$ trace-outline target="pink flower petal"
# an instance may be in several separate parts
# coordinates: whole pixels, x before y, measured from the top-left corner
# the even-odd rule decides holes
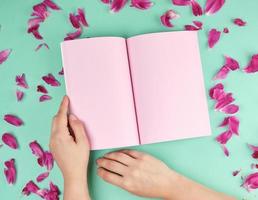
[[[244,72],[249,73],[253,73],[258,72],[258,54],[254,54],[256,55],[253,55],[248,65],[244,68]]]
[[[31,16],[36,16],[43,19],[43,20],[47,18],[49,16],[49,12],[47,11],[47,7],[44,3],[40,3],[33,6],[33,12]]]
[[[49,175],[49,172],[45,172],[40,174],[39,174],[36,179],[38,181],[36,182],[41,182],[46,179]]]
[[[222,133],[216,137],[216,141],[220,143],[220,144],[224,144],[223,145],[227,143],[232,136],[233,135],[231,131],[229,130],[226,131]]]
[[[43,162],[45,167],[46,165],[47,170],[51,170],[52,169],[54,164],[54,160],[52,154],[50,152],[46,151],[45,150],[43,157]]]
[[[11,148],[13,149],[17,149],[18,148],[18,144],[16,139],[12,134],[8,133],[4,133],[2,136],[2,141]]]
[[[37,193],[39,189],[39,188],[32,180],[28,182],[25,186],[22,191],[23,195],[26,195],[27,196],[31,194],[32,193],[37,194]]]
[[[111,12],[118,12],[124,7],[128,0],[113,0],[111,3],[111,4],[110,8]]]
[[[32,142],[29,144],[30,149],[31,149],[33,154],[37,157],[43,157],[44,153],[43,149],[41,147],[36,140]]]
[[[236,114],[234,113],[238,112],[239,108],[240,107],[234,104],[231,104],[227,106],[220,110],[223,112],[227,114]]]
[[[191,0],[172,0],[172,3],[175,5],[182,6],[191,5]]]
[[[237,176],[241,170],[236,170],[232,172],[233,177],[234,176]]]
[[[26,81],[25,74],[24,73],[21,75],[17,75],[15,81],[16,81],[16,85],[24,88],[28,88],[28,85]]]
[[[215,44],[219,41],[221,33],[222,32],[215,30],[217,29],[212,29],[209,31],[208,38],[208,44],[209,48],[213,48]]]
[[[37,88],[37,92],[40,92],[46,94],[48,93],[47,89],[42,85],[38,85]]]
[[[192,7],[192,11],[195,17],[196,16],[201,16],[203,12],[202,13],[202,9],[198,2],[197,2],[194,0],[192,0],[191,3]]]
[[[89,26],[87,22],[85,17],[85,13],[83,9],[79,8],[78,9],[78,14],[80,21],[81,22],[83,26],[88,27]]]
[[[6,114],[4,117],[4,119],[6,122],[15,126],[19,126],[23,125],[23,121],[18,117],[14,115],[10,114]]]
[[[110,4],[112,0],[100,0],[105,4]]]
[[[239,18],[237,18],[233,20],[233,23],[236,25],[241,26],[245,26],[246,24],[246,22]]]
[[[2,51],[0,51],[0,64],[4,63],[8,58],[12,50],[10,49],[6,49]]]
[[[45,46],[48,50],[49,48],[49,47],[46,43],[42,43],[40,44],[36,47],[35,51],[39,51],[37,50],[41,49],[42,46]]]
[[[229,30],[226,26],[223,30],[223,33],[229,33]]]
[[[165,12],[160,18],[162,24],[167,27],[173,27],[173,23],[172,25],[171,21],[173,19],[179,18],[179,16],[176,12],[172,10],[169,10]]]
[[[232,93],[230,93],[226,94],[223,98],[218,99],[217,103],[215,105],[215,109],[218,110],[222,109],[226,106],[233,102],[235,100],[232,96]]]
[[[226,66],[231,70],[233,71],[239,69],[240,68],[239,65],[238,61],[237,61],[231,57],[227,56],[225,56],[225,66]]]
[[[8,161],[7,161],[4,163],[6,168],[4,169],[4,173],[7,181],[9,185],[10,184],[14,184],[16,180],[16,174],[15,161],[16,160],[12,159]]]
[[[44,0],[43,3],[44,4],[48,7],[54,10],[60,10],[60,7],[51,0]]]
[[[192,25],[186,25],[184,26],[185,30],[190,31],[196,31],[201,29]]]
[[[233,132],[231,133],[237,134],[235,135],[239,135],[239,123],[240,125],[239,119],[235,116],[231,116],[224,118],[223,122],[218,126],[223,127],[228,125],[229,126],[229,130]]]
[[[59,75],[64,75],[64,70],[62,66],[61,71],[58,72]]]
[[[205,13],[208,15],[213,14],[217,12],[221,9],[225,2],[225,0],[207,0],[205,6]]]
[[[66,34],[68,35],[63,39],[66,40],[72,40],[77,38],[80,37],[81,33],[82,33],[82,29],[80,28],[78,29],[74,32]]]
[[[194,25],[195,25],[199,28],[202,29],[203,23],[200,21],[195,21],[197,20],[193,21]]]
[[[217,99],[216,95],[215,97],[215,92],[216,90],[223,91],[224,89],[224,87],[222,83],[219,83],[217,84],[213,87],[211,88],[209,92],[209,97],[210,95],[211,99]]]
[[[245,178],[242,185],[241,186],[245,188],[248,192],[249,191],[252,189],[257,189],[258,187],[258,172],[256,172],[251,174],[250,174],[247,176]]]
[[[30,18],[28,21],[28,27],[31,28],[35,28],[37,25],[39,28],[39,24],[45,20],[39,17],[34,17],[36,18]]]
[[[36,25],[31,27],[29,27],[27,31],[28,33],[32,33],[36,39],[40,40],[44,39],[43,38],[40,34],[38,30],[39,28],[39,24]]]
[[[152,2],[149,0],[131,0],[131,7],[133,7],[144,10],[148,9],[154,5],[153,2]]]
[[[60,86],[60,84],[50,72],[48,75],[42,77],[43,80],[48,84],[55,87]]]
[[[77,29],[80,28],[79,18],[77,17],[75,17],[77,16],[72,13],[70,13],[69,16],[70,21],[73,27]]]
[[[254,159],[258,159],[258,146],[253,146],[255,145],[248,144],[248,147],[253,151],[252,156]]]
[[[213,79],[213,80],[224,79],[226,78],[230,70],[227,66],[223,65],[225,66],[222,66]]]
[[[256,164],[252,163],[251,165],[251,169],[258,169],[258,164]]]
[[[24,96],[24,92],[20,91],[21,90],[16,90],[16,95],[17,101],[21,101],[22,100]]]
[[[42,102],[49,100],[53,99],[52,98],[51,96],[47,95],[42,95],[41,97],[40,95],[39,101]]]
[[[227,157],[229,156],[229,152],[226,146],[225,145],[221,145],[222,149],[224,153]]]

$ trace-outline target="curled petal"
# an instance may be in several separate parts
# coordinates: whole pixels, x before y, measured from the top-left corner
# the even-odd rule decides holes
[[[112,0],[100,0],[105,4],[110,4]]]
[[[36,194],[38,192],[39,188],[32,180],[28,182],[25,186],[22,191],[23,195],[26,195],[27,196],[31,194],[32,193]]]
[[[4,117],[4,119],[6,122],[15,126],[19,126],[23,125],[23,121],[18,117],[14,115],[10,114],[6,114]]]
[[[4,63],[8,58],[11,52],[11,49],[6,49],[2,51],[0,51],[0,64]]]
[[[237,176],[241,170],[236,170],[232,172],[233,177],[234,176]]]
[[[64,71],[62,66],[61,71],[58,72],[59,75],[64,75]]]
[[[149,0],[131,0],[131,7],[133,7],[144,10],[147,9],[148,9],[153,6],[153,2],[152,2]]]
[[[78,29],[74,32],[72,33],[68,33],[66,37],[65,36],[64,40],[72,40],[77,38],[80,37],[81,33],[82,33],[82,29],[80,28]]]
[[[248,65],[244,68],[244,72],[249,73],[254,73],[258,71],[258,54],[256,54],[252,56],[251,60]]]
[[[192,25],[186,25],[184,26],[185,30],[192,31],[200,30],[201,29]]]
[[[223,33],[229,33],[229,30],[226,26],[223,30]]]
[[[173,27],[173,23],[172,25],[171,21],[173,19],[179,18],[179,16],[176,12],[172,10],[169,10],[165,12],[160,18],[162,24],[167,27]]]
[[[31,28],[35,28],[35,26],[38,26],[39,28],[39,24],[45,20],[39,17],[34,17],[36,18],[30,18],[28,21],[28,27]]]
[[[5,144],[14,149],[17,149],[18,148],[18,144],[16,139],[12,134],[8,133],[4,133],[2,136],[2,140]]]
[[[229,68],[229,69],[233,71],[239,69],[239,65],[238,61],[237,61],[231,57],[227,56],[225,56],[225,66]]]
[[[225,0],[207,0],[205,6],[205,13],[208,15],[213,14],[217,12],[221,9],[225,2]]]
[[[222,149],[224,153],[227,157],[229,156],[229,152],[226,146],[227,145],[221,145]]]
[[[38,24],[34,25],[36,26],[29,27],[27,31],[28,33],[32,33],[36,39],[40,40],[44,39],[43,38],[40,34],[38,30],[40,25]]]
[[[223,145],[227,143],[232,136],[232,134],[233,136],[232,131],[228,130],[222,133],[216,137],[216,141],[220,143],[220,144],[224,144]]]
[[[195,21],[197,20],[193,21],[194,25],[195,25],[199,28],[202,29],[203,23],[200,21]]]
[[[8,161],[7,161],[4,163],[6,168],[4,169],[4,173],[7,181],[9,185],[10,184],[14,184],[16,180],[16,174],[15,161],[16,160],[12,159]]]
[[[29,144],[30,149],[31,149],[33,154],[37,157],[43,157],[44,153],[43,149],[41,147],[36,140],[32,142]]]
[[[248,144],[248,147],[253,151],[252,156],[254,159],[258,159],[258,146],[253,146],[255,145]]]
[[[49,12],[47,11],[47,7],[44,3],[40,3],[38,4],[33,6],[33,11],[32,16],[36,16],[44,20],[45,19],[49,16]]]
[[[40,44],[36,47],[35,51],[39,51],[37,50],[41,49],[42,46],[45,46],[48,50],[49,48],[49,47],[46,43],[42,43]]]
[[[51,170],[53,168],[54,160],[52,154],[50,152],[46,151],[45,153],[44,151],[43,160],[44,166],[46,166],[47,170]]]
[[[118,12],[124,7],[127,2],[127,0],[113,0],[111,3],[111,4],[110,8],[111,12]]]
[[[15,80],[18,87],[19,86],[24,88],[28,88],[28,85],[26,81],[25,74],[24,73],[21,75],[17,75]]]
[[[80,21],[81,22],[83,26],[88,27],[89,26],[87,22],[85,17],[85,13],[83,9],[79,8],[78,9],[78,14]]]
[[[192,13],[193,11],[194,16],[201,16],[203,12],[202,13],[202,9],[198,2],[197,2],[194,0],[192,0],[191,3],[192,9]]]
[[[225,107],[221,109],[221,111],[227,114],[236,114],[234,113],[238,112],[239,108],[240,107],[234,104],[229,104],[231,105],[228,105]]]
[[[258,187],[258,172],[256,172],[251,174],[250,174],[247,176],[245,178],[242,185],[241,186],[245,188],[248,192],[249,191],[252,189],[257,189]]]
[[[43,80],[48,84],[55,87],[60,86],[60,84],[50,72],[48,75],[42,77]]]
[[[49,175],[49,172],[45,172],[40,174],[39,174],[36,179],[38,181],[36,182],[41,182],[46,179]]]
[[[42,102],[49,100],[53,99],[52,98],[51,96],[47,95],[42,95],[41,97],[40,95],[39,101]]]
[[[172,3],[175,5],[182,6],[191,5],[191,0],[172,0]]]
[[[43,3],[44,4],[48,7],[54,10],[60,10],[60,7],[55,3],[51,0],[44,0]]]
[[[73,27],[77,29],[80,28],[79,18],[75,15],[72,13],[70,13],[69,16],[70,21]]]
[[[209,95],[211,99],[216,99],[217,101],[218,98],[215,94],[216,91],[223,91],[224,89],[224,85],[221,83],[219,83],[217,84],[209,90]]]
[[[216,80],[221,79],[225,79],[227,76],[230,70],[227,66],[223,65],[225,66],[222,66],[221,68],[217,73],[213,79]]]
[[[209,48],[213,48],[215,44],[219,41],[221,33],[222,32],[215,30],[217,29],[212,29],[209,31],[208,38],[208,44]]]
[[[216,104],[215,105],[215,109],[218,110],[222,109],[226,106],[233,102],[235,100],[232,96],[232,93],[229,93],[227,94],[223,97],[219,99],[218,100]]]
[[[48,93],[47,89],[42,85],[38,85],[37,88],[37,92],[40,92],[46,94]]]
[[[22,100],[24,96],[24,92],[20,91],[21,90],[16,90],[16,95],[17,101],[21,101]]]
[[[236,25],[241,26],[245,26],[246,24],[246,22],[239,18],[237,18],[233,20],[233,23]]]
[[[224,119],[220,125],[218,126],[223,127],[228,125],[230,130],[233,131],[231,132],[237,135],[239,135],[239,123],[240,125],[239,119],[235,116],[231,116],[224,118]]]

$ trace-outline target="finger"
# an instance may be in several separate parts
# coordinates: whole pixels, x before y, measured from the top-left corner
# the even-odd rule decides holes
[[[76,115],[71,114],[69,116],[69,123],[71,130],[72,128],[72,133],[75,138],[76,143],[85,142],[86,139],[88,144],[88,139],[87,139],[83,123],[75,116]]]
[[[119,151],[124,153],[132,157],[133,158],[137,159],[141,158],[144,154],[144,153],[134,150],[126,149],[122,150],[119,150]]]
[[[67,116],[68,110],[69,100],[68,96],[64,95],[66,96],[64,96],[59,108],[57,115],[62,116]]]
[[[115,152],[111,152],[104,155],[104,158],[108,158],[109,159],[114,160],[123,164],[127,166],[129,166],[134,160],[135,162],[135,159],[128,155],[122,152],[117,151]]]
[[[122,186],[123,178],[120,176],[109,171],[105,169],[100,167],[100,168],[97,169],[97,174],[105,181],[112,184],[120,187]]]
[[[124,165],[120,163],[113,160],[112,160],[105,158],[101,158],[97,159],[97,165],[100,167],[105,168],[105,169],[118,174],[122,176],[123,175],[124,175],[126,170],[128,169],[127,166]]]

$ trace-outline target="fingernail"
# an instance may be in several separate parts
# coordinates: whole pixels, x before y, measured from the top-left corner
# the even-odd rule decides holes
[[[77,120],[78,119],[74,114],[70,114],[70,117],[69,115],[70,120]]]

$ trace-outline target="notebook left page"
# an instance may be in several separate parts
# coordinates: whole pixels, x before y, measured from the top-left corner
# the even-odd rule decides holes
[[[91,149],[100,149],[111,148],[135,145],[139,144],[136,119],[132,91],[125,38],[115,37],[99,37],[97,38],[89,38],[71,41],[66,41],[61,44],[64,71],[66,86],[66,92],[70,98],[71,106],[71,111],[84,122],[88,134],[90,139]]]

